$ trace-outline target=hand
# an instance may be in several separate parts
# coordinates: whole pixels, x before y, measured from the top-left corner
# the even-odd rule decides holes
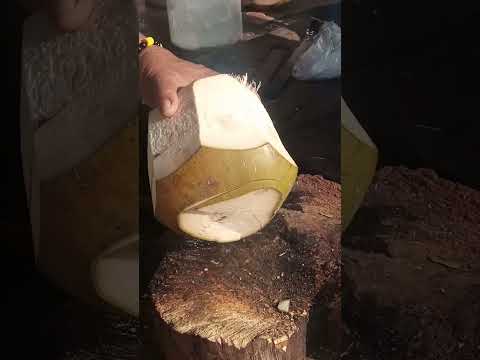
[[[96,0],[47,0],[48,10],[56,26],[63,32],[69,32],[87,29],[92,25],[94,9]]]
[[[141,95],[145,104],[153,108],[158,108],[164,117],[172,117],[176,112],[179,105],[178,92],[182,87],[186,87],[196,80],[207,77],[216,75],[217,73],[209,68],[180,59],[166,49],[154,46],[145,49],[141,52],[139,60],[140,74],[140,87]]]

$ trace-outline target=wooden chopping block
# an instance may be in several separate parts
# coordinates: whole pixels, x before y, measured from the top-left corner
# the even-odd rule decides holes
[[[313,299],[319,291],[330,283],[340,283],[340,185],[323,179],[319,176],[301,175],[289,198],[274,220],[260,232],[246,239],[234,243],[221,245],[184,238],[184,247],[174,251],[163,258],[151,284],[153,327],[150,337],[155,349],[167,359],[184,360],[210,359],[214,358],[259,360],[276,359],[306,359],[306,327]]]

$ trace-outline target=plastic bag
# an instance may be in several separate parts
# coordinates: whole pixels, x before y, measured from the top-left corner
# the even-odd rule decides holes
[[[311,46],[299,57],[292,70],[293,77],[299,80],[314,80],[338,78],[341,74],[341,28],[334,22],[324,22],[321,26],[318,32],[314,37]]]

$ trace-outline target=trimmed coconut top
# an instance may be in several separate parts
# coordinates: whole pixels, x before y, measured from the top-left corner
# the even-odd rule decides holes
[[[200,125],[200,141],[203,146],[215,148],[234,150],[244,150],[259,147],[269,143],[291,163],[295,164],[283,145],[269,115],[255,91],[252,91],[252,85],[247,82],[246,77],[238,79],[228,75],[218,75],[197,81],[193,84],[193,88],[198,118]]]

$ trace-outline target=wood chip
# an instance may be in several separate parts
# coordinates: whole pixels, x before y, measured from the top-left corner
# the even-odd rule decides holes
[[[279,311],[286,313],[290,312],[289,311],[290,304],[290,300],[288,299],[280,301],[277,307]]]
[[[430,261],[437,264],[442,265],[448,268],[455,269],[457,270],[462,269],[462,265],[458,263],[451,261],[442,259],[442,258],[435,256],[429,256],[428,259]]]
[[[286,335],[284,335],[279,338],[274,340],[273,343],[276,345],[280,344],[288,340],[288,336]]]

